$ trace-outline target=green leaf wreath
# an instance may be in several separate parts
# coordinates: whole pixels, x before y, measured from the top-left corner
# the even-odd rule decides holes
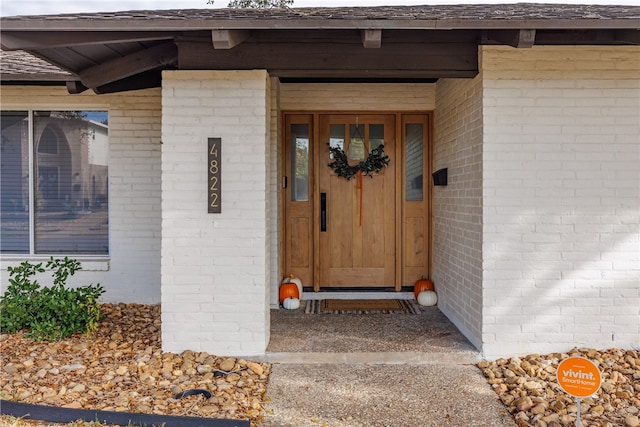
[[[335,174],[348,180],[354,178],[360,170],[364,175],[371,176],[375,173],[379,173],[383,169],[388,166],[390,160],[388,156],[384,154],[384,145],[380,145],[371,151],[365,161],[362,161],[353,166],[349,165],[346,153],[339,147],[329,147],[330,152],[333,156],[334,161],[328,164],[329,167],[334,170]]]

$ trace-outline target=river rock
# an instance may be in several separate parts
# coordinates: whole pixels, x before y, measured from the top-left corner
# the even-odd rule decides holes
[[[234,358],[225,358],[220,364],[220,370],[227,372],[234,370],[236,359]]]
[[[205,374],[210,373],[213,371],[213,367],[209,365],[201,364],[197,366],[197,372],[200,374]]]
[[[636,427],[640,426],[640,419],[635,415],[627,415],[624,420],[625,426],[630,427]]]
[[[516,399],[514,403],[517,410],[520,411],[527,411],[533,407],[534,406],[532,401],[530,397],[529,396],[525,396],[518,399]]]
[[[493,361],[486,361],[479,367],[491,386],[510,413],[517,414],[517,425],[540,427],[565,427],[574,423],[577,409],[574,398],[562,390],[557,384],[556,371],[559,362],[570,356],[582,356],[592,360],[600,369],[603,381],[600,389],[594,397],[583,399],[581,409],[585,421],[584,425],[591,427],[605,427],[620,426],[629,427],[635,423],[640,413],[640,365],[638,361],[640,354],[638,350],[611,349],[607,350],[587,349],[574,349],[565,353],[533,354],[522,358],[500,359]],[[639,423],[632,427],[640,427]]]
[[[256,374],[259,375],[263,375],[264,371],[263,367],[259,364],[254,362],[247,362],[247,367]]]

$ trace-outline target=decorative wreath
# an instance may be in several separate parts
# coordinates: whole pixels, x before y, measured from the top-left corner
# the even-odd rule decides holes
[[[381,145],[372,150],[365,161],[362,161],[355,165],[349,165],[346,153],[339,147],[330,147],[329,149],[335,160],[327,165],[334,170],[335,174],[348,180],[352,179],[354,177],[361,171],[364,175],[371,176],[375,173],[379,173],[383,169],[388,166],[390,160],[388,156],[384,154],[384,145]]]

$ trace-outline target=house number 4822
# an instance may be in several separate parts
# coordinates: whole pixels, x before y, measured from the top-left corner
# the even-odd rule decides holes
[[[208,141],[208,213],[221,213],[221,138],[209,138]]]

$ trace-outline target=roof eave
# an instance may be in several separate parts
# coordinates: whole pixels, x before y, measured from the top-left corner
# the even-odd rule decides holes
[[[640,19],[505,19],[449,20],[439,19],[429,20],[409,19],[405,20],[385,19],[282,19],[278,20],[260,19],[213,19],[173,20],[148,18],[143,20],[130,19],[126,20],[78,20],[74,21],[50,19],[46,20],[2,20],[2,32],[19,31],[73,31],[77,32],[96,31],[160,31],[165,33],[171,31],[192,31],[218,29],[259,29],[263,30],[276,29],[407,29],[442,30],[467,29],[518,29],[522,28],[543,29],[640,29]]]

